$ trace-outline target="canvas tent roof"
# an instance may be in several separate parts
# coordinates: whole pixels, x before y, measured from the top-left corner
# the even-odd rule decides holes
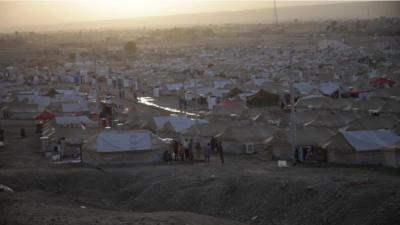
[[[394,129],[397,123],[398,125],[399,121],[396,117],[392,116],[377,116],[375,117],[363,117],[355,120],[351,122],[346,130],[348,131],[363,130],[369,130],[388,129]]]
[[[153,119],[158,129],[162,129],[163,128],[165,124],[169,122],[174,131],[179,133],[197,123],[208,123],[208,121],[206,120],[199,120],[191,119],[185,116],[163,116],[161,117],[154,117]]]
[[[210,123],[203,123],[195,124],[183,132],[184,135],[193,136],[197,136],[197,135],[205,137],[211,137],[216,135],[222,132],[227,125],[227,123],[225,122],[218,122],[214,121]]]
[[[295,105],[297,109],[298,108],[319,108],[324,105],[329,101],[329,98],[326,97],[322,95],[308,95],[310,96],[303,97],[298,100]]]
[[[357,151],[365,151],[378,150],[383,148],[386,146],[391,145],[399,141],[400,141],[400,137],[392,131],[384,130],[368,130],[364,131],[348,131],[342,132],[342,134],[349,144]]]
[[[317,118],[310,122],[305,124],[305,126],[328,127],[326,128],[340,128],[345,126],[350,123],[351,119],[346,118],[342,116],[338,113],[334,113],[336,114],[325,115],[319,114],[317,117]]]
[[[58,116],[56,117],[55,118],[55,123],[58,125],[79,125],[82,123],[86,124],[87,125],[93,125],[97,123],[91,120],[86,116]]]
[[[136,130],[134,131],[106,131],[99,133],[90,139],[84,146],[84,148],[93,151],[105,153],[118,152],[143,151],[150,150],[154,149],[152,142],[153,136],[150,131],[142,130]]]
[[[79,112],[88,112],[89,110],[88,106],[86,102],[80,102],[76,103],[63,103],[62,106],[62,111],[66,113]]]
[[[217,135],[216,136],[216,137],[224,142],[224,141],[235,142],[245,143],[246,142],[262,142],[266,140],[267,139],[272,137],[276,129],[275,127],[269,126],[252,125],[249,125],[245,126],[234,126],[228,127],[223,131]]]
[[[325,83],[321,83],[319,88],[321,93],[325,95],[331,96],[332,94],[340,89],[339,83],[335,82],[323,82]]]
[[[248,107],[245,107],[243,103],[230,100],[227,99],[222,102],[214,107],[214,109],[209,113],[207,114],[210,116],[228,116],[235,115],[240,116],[240,114]]]
[[[320,145],[326,143],[329,139],[335,135],[335,132],[327,128],[321,127],[298,127],[296,131],[296,144],[302,146],[311,145],[315,144]],[[283,129],[276,133],[274,142],[284,142],[289,143],[290,137],[290,130],[288,129]]]

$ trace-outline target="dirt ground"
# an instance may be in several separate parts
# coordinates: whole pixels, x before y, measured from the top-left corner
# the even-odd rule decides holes
[[[216,156],[212,157],[211,165],[207,166],[200,162],[193,164],[183,164],[133,165],[121,167],[95,168],[72,165],[53,164],[39,152],[39,140],[33,133],[33,127],[27,131],[28,138],[20,140],[19,135],[19,128],[7,128],[6,129],[6,148],[0,151],[0,183],[12,188],[14,192],[0,192],[0,225],[37,224],[141,224],[145,225],[170,224],[222,224],[361,224],[377,224],[381,225],[400,224],[400,171],[376,168],[335,166],[327,164],[319,165],[303,165],[286,168],[278,168],[275,162],[261,160],[259,155],[249,156],[226,156],[226,165],[222,166]]]

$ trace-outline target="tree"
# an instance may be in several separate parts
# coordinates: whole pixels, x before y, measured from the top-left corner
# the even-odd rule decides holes
[[[132,55],[136,53],[137,52],[137,48],[136,43],[135,41],[130,41],[126,43],[124,47],[125,52],[129,55]]]

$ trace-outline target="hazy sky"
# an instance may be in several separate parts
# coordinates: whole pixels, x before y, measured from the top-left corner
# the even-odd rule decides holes
[[[250,1],[252,0],[221,0],[217,1],[203,0],[75,0],[53,1],[8,1],[0,0],[0,28],[33,25],[42,25],[71,22],[84,21],[102,20],[166,15],[179,14],[224,11],[229,11],[260,8],[267,8],[273,6],[272,0]],[[315,2],[291,1],[277,0],[278,6],[302,5],[309,4],[316,4]]]

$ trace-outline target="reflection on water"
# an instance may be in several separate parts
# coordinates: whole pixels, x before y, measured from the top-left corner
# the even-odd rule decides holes
[[[181,113],[190,116],[199,116],[198,114],[194,113],[187,112],[185,111],[181,111],[177,109],[161,106],[154,103],[154,99],[150,97],[139,97],[138,99],[139,103],[150,106],[158,108],[174,113]]]

